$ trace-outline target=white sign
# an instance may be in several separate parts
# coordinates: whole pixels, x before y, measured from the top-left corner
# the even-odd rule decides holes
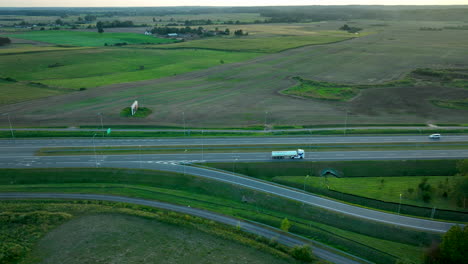
[[[131,106],[131,112],[132,116],[135,114],[138,109],[138,101],[134,101],[134,102]]]

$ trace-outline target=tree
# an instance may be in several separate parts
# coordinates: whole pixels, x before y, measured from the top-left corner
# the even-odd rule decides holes
[[[11,40],[7,37],[0,37],[0,46],[10,44],[11,42]]]
[[[96,26],[98,30],[99,33],[103,33],[104,32],[103,27],[104,27],[103,22],[99,21],[96,23]]]
[[[460,174],[463,175],[468,176],[468,159],[463,159],[465,160],[460,160],[457,164],[457,168]]]
[[[57,19],[55,22],[56,25],[63,25],[64,23],[61,19]]]
[[[308,263],[308,262],[312,262],[315,258],[310,247],[308,245],[305,245],[301,246],[296,246],[291,249],[290,253],[292,257],[298,260]]]
[[[286,232],[288,232],[290,228],[292,225],[288,219],[286,218],[284,218],[281,223],[280,229],[281,229]]]
[[[224,32],[225,32],[225,35],[230,35],[230,31],[227,27]]]
[[[468,258],[468,229],[466,225],[463,229],[460,225],[455,225],[446,232],[443,237],[440,245],[433,246],[426,254],[425,259],[425,263],[429,264],[452,264],[465,263]]]

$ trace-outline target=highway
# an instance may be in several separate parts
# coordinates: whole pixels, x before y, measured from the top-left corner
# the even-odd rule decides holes
[[[70,156],[34,156],[33,150],[47,145],[64,146],[70,145],[79,146],[89,146],[91,139],[36,139],[32,140],[1,140],[0,145],[0,167],[5,168],[91,167],[137,168],[170,171],[190,174],[235,184],[277,195],[351,216],[384,223],[426,231],[439,232],[445,232],[454,224],[408,217],[371,210],[334,201],[292,189],[255,179],[229,173],[182,165],[186,163],[207,162],[238,162],[257,161],[280,162],[301,162],[301,160],[285,161],[271,161],[270,152],[246,153],[205,153],[129,155],[92,155]],[[353,142],[361,140],[369,142],[383,142],[387,141],[400,142],[407,140],[418,141],[428,141],[427,137],[415,136],[411,137],[389,136],[379,137],[302,137],[280,138],[216,138],[202,139],[198,138],[182,139],[96,139],[96,144],[109,145],[127,144],[133,146],[145,143],[149,145],[154,145],[156,141],[165,146],[170,142],[177,145],[181,142],[196,144],[210,140],[212,144],[238,144],[251,140],[259,144],[268,144],[274,141],[279,140],[286,144],[293,142],[304,144],[304,141],[317,142],[330,141]],[[306,152],[306,160],[367,160],[464,158],[468,158],[468,149],[453,149],[449,150],[406,150],[372,151],[340,151]],[[446,136],[444,140],[462,141],[468,139],[464,136]]]
[[[367,263],[369,262],[343,252],[341,254],[350,256],[350,258],[339,255],[335,253],[337,250],[323,244],[294,235],[289,233],[287,234],[278,229],[263,225],[222,215],[199,209],[155,201],[116,196],[87,194],[69,194],[47,193],[0,193],[0,199],[29,199],[33,198],[38,199],[74,199],[97,200],[120,202],[148,206],[178,212],[208,219],[235,227],[239,226],[244,231],[254,234],[263,236],[269,239],[275,239],[280,243],[289,247],[298,245],[309,244],[312,248],[315,255],[330,262],[338,264],[356,264],[364,262]],[[361,260],[358,262],[351,259],[351,258]],[[320,247],[314,246],[315,245],[320,245]]]
[[[195,137],[163,138],[103,138],[99,135],[94,138],[65,138],[43,139],[0,139],[0,148],[10,147],[19,148],[61,147],[76,147],[103,146],[166,146],[177,145],[181,146],[200,145],[252,145],[297,144],[309,145],[320,144],[336,144],[343,143],[352,144],[357,143],[361,144],[368,143],[435,143],[433,144],[448,142],[468,142],[468,135],[451,135],[443,136],[441,140],[432,140],[426,135],[384,136],[321,136],[271,137],[226,137],[222,138],[218,137]]]

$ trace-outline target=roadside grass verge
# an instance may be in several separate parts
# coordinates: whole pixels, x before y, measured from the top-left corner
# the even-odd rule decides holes
[[[96,46],[113,45],[118,43],[137,44],[150,44],[148,43],[156,44],[171,43],[176,40],[163,38],[156,38],[152,36],[147,36],[143,34],[129,33],[102,33],[94,32],[72,31],[67,31],[59,30],[53,31],[49,30],[47,31],[34,31],[18,34],[8,34],[7,36],[11,37],[31,40],[63,45],[86,46]]]
[[[402,214],[424,217],[464,222],[468,221],[468,214],[464,208],[457,185],[464,178],[452,176],[458,174],[457,165],[458,160],[407,160],[405,161],[341,161],[319,162],[277,162],[249,163],[243,162],[231,163],[206,163],[202,165],[246,175],[268,181],[274,182],[303,190],[305,185],[306,191],[315,193],[350,203],[396,213],[399,209]],[[428,190],[424,188],[420,190],[418,186],[425,176],[437,176],[429,184]],[[372,191],[388,192],[388,196],[395,195],[392,199],[384,199],[368,195]],[[354,191],[345,188],[339,189],[332,186],[330,182],[339,183],[354,182],[348,186]],[[427,203],[420,200],[425,193],[434,191]],[[327,174],[320,178],[327,170],[337,174],[338,179],[332,179],[332,175]],[[400,207],[399,200],[400,192],[405,195]],[[434,215],[432,211],[435,205],[439,206]],[[415,186],[407,186],[409,180]],[[378,190],[372,190],[373,186]],[[415,178],[418,183],[414,184]],[[306,179],[307,175],[312,176]],[[387,188],[385,183],[389,183]]]
[[[166,131],[113,131],[109,137],[115,138],[122,137],[182,137],[186,136],[195,137],[218,137],[247,136],[277,136],[300,135],[308,136],[315,135],[343,135],[345,131],[341,129],[334,130],[308,131],[286,131],[260,132],[216,132],[188,131],[186,132],[182,131],[178,132]],[[99,131],[94,132],[90,131],[27,131],[13,130],[16,138],[54,137],[93,137],[94,133],[99,133]],[[402,134],[421,134],[422,131],[410,129],[346,129],[346,134],[351,135],[370,135],[391,134],[395,135]],[[459,129],[444,129],[443,134],[461,134],[468,133],[468,129],[461,128]],[[11,134],[10,131],[0,131],[0,138],[11,138]],[[425,134],[440,133],[442,130],[434,129],[428,129],[423,131]]]
[[[411,230],[363,220],[331,212],[315,207],[233,185],[208,179],[173,173],[142,170],[110,169],[40,169],[30,170],[2,169],[0,175],[0,191],[95,193],[120,195],[157,200],[200,208],[266,224],[277,228],[285,217],[294,223],[291,232],[305,236],[379,263],[393,263],[398,258],[405,258],[409,255],[415,262],[419,262],[421,246],[428,246],[433,239],[439,239],[439,235]],[[395,251],[395,246],[405,249],[404,253]]]
[[[172,230],[176,233],[174,229],[195,235],[191,238],[195,240],[199,237],[204,237],[204,242],[219,241],[240,254],[248,252],[247,246],[260,251],[260,257],[268,258],[275,263],[296,262],[289,254],[289,248],[278,244],[271,244],[268,240],[210,220],[155,208],[137,205],[102,201],[72,200],[39,200],[4,200],[0,201],[2,228],[0,234],[8,239],[1,242],[2,246],[2,263],[15,263],[22,259],[21,263],[41,260],[45,258],[56,258],[72,251],[69,238],[60,246],[60,250],[44,250],[44,244],[56,246],[63,236],[50,241],[50,237],[64,228],[73,228],[67,234],[75,233],[76,238],[86,239],[86,232],[97,232],[101,239],[92,240],[93,247],[108,247],[112,244],[112,253],[115,253],[115,247],[120,244],[122,240],[121,236],[113,237],[120,232],[115,230],[106,234],[102,233],[102,228],[88,228],[105,222],[95,221],[86,223],[87,230],[79,229],[80,224],[75,223],[82,219],[107,217],[106,225],[113,224],[113,219],[123,217],[133,217],[133,221],[123,225],[119,224],[121,230],[127,230],[131,232],[125,235],[127,239],[135,239],[135,230],[131,227],[139,221],[144,221],[147,229],[155,225],[164,225],[157,230],[168,230],[161,233]],[[159,240],[152,243],[147,243],[142,244],[139,238],[132,243],[144,247],[139,249],[147,254],[148,248],[143,248],[151,244],[151,251],[163,240],[177,240],[172,238],[166,239],[172,235],[158,233],[152,238],[146,237],[145,240]],[[35,246],[39,239],[55,227],[71,219],[74,219],[50,233]],[[194,247],[191,251],[193,256],[204,255],[204,250]],[[79,263],[80,258],[90,258],[89,254],[82,253],[82,257],[73,256],[74,262]],[[170,255],[177,250],[164,250]],[[95,257],[102,258],[102,251]],[[74,247],[83,243],[71,243]],[[89,250],[88,246],[84,248],[78,246],[82,250]],[[248,254],[250,258],[256,259],[252,254]],[[128,228],[121,229],[122,225]],[[166,244],[175,244],[170,241]],[[110,235],[114,238],[105,237]],[[166,256],[175,258],[176,256]]]
[[[235,145],[181,145],[177,146],[173,145],[169,146],[133,146],[127,147],[123,146],[115,147],[105,147],[97,146],[96,148],[92,147],[48,147],[38,149],[35,154],[41,156],[68,155],[90,155],[96,153],[100,155],[140,154],[172,154],[205,153],[228,153],[265,152],[274,151],[280,149],[303,149],[308,153],[314,152],[333,151],[382,150],[410,150],[441,149],[445,150],[452,149],[468,149],[468,143],[460,143],[452,142],[448,143],[434,142],[429,143],[407,144],[393,144],[391,143],[381,144],[316,144],[307,146],[301,145]]]

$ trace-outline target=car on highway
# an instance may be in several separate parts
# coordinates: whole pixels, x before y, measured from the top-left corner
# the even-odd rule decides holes
[[[434,140],[439,139],[441,138],[441,134],[431,134],[429,137],[429,138]]]

